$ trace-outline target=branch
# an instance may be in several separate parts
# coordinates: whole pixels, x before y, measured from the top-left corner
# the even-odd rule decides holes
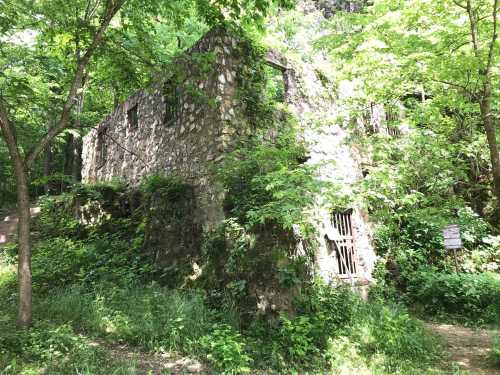
[[[459,7],[465,9],[467,9],[466,5],[462,4],[457,0],[453,0],[454,4]]]
[[[466,6],[466,10],[468,15],[470,27],[470,31],[473,45],[474,53],[475,57],[477,58],[479,53],[478,51],[478,47],[476,35],[476,28],[477,24],[473,14],[472,8],[470,0],[467,0]]]
[[[14,132],[14,128],[10,122],[8,116],[3,100],[0,99],[0,128],[3,134],[8,150],[16,169],[20,170],[24,170],[23,160],[18,147],[17,146],[16,138]]]
[[[497,15],[498,9],[497,11],[498,0],[494,0],[492,15],[493,19],[493,32],[491,40],[489,47],[488,56],[485,73],[485,75],[488,75],[490,71],[493,60],[494,54],[494,49],[497,37]]]
[[[98,30],[94,36],[92,41],[82,58],[78,63],[71,86],[58,123],[53,128],[52,127],[42,139],[26,156],[26,165],[29,169],[33,164],[38,156],[58,134],[64,130],[67,126],[71,111],[75,103],[75,99],[77,92],[81,86],[84,70],[101,41],[105,32],[114,16],[127,0],[109,0],[107,6],[106,10]]]
[[[468,93],[473,94],[473,93],[469,88],[468,90],[467,86],[462,85],[451,82],[448,81],[431,78],[432,82],[436,82],[449,85],[455,87],[459,88],[467,92]]]

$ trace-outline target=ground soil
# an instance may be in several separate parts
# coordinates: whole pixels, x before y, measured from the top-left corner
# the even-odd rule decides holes
[[[447,362],[458,365],[462,369],[467,371],[472,374],[485,375],[500,375],[500,369],[494,367],[489,359],[489,355],[492,347],[493,338],[499,334],[498,330],[478,329],[469,328],[454,324],[426,323],[426,325],[429,329],[443,338],[446,344],[449,355]]]
[[[136,375],[163,374],[170,374],[174,375],[189,374],[206,374],[208,371],[205,365],[196,360],[169,352],[165,353],[156,353],[146,352],[136,348],[133,348],[125,344],[119,344],[101,340],[94,340],[93,344],[101,348],[114,359],[127,363],[132,363],[136,366]]]

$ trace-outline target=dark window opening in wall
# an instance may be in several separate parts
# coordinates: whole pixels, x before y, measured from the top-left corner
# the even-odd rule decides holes
[[[400,118],[399,112],[399,108],[391,106],[386,106],[385,108],[387,132],[389,136],[396,138],[401,136],[401,132],[398,125]]]
[[[98,169],[102,168],[106,162],[107,152],[106,137],[107,129],[108,128],[104,127],[98,130],[97,143],[97,147],[96,164]]]
[[[167,81],[164,88],[165,106],[165,112],[164,123],[169,125],[173,124],[176,118],[179,104],[179,94],[177,86],[174,81]]]
[[[400,137],[401,136],[401,132],[399,128],[395,126],[392,126],[388,125],[387,128],[388,133],[391,137],[396,138]]]
[[[127,112],[127,118],[128,124],[131,129],[137,129],[138,125],[138,120],[137,105],[132,106]]]
[[[349,276],[357,274],[357,254],[355,244],[355,239],[352,218],[352,209],[345,211],[334,211],[331,215],[331,222],[332,226],[336,231],[337,240],[333,241],[336,252],[337,264],[340,276]]]
[[[376,113],[375,103],[371,102],[368,107],[363,110],[361,117],[362,115],[362,123],[364,124],[365,132],[367,136],[373,135],[379,131],[378,127],[376,123],[376,116],[375,111]]]
[[[264,92],[268,101],[273,102],[284,103],[285,99],[285,84],[284,80],[283,71],[277,68],[275,68],[269,65],[264,66],[264,71],[266,82],[266,87],[264,88]]]

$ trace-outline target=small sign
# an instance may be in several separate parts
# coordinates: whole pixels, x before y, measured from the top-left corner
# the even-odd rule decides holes
[[[460,229],[459,225],[453,224],[446,226],[443,230],[444,244],[445,248],[450,249],[458,249],[462,248],[462,243],[460,235]]]

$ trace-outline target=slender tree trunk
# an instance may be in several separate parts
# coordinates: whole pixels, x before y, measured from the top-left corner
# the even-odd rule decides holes
[[[51,190],[51,183],[48,179],[49,175],[50,176],[52,172],[52,150],[51,145],[48,145],[45,150],[44,154],[43,169],[43,174],[46,179],[47,177],[47,181],[44,185],[44,191],[45,195],[49,195]],[[49,129],[50,127],[50,122],[49,124]]]
[[[83,148],[81,136],[78,138],[74,138],[74,144],[73,153],[74,151],[73,159],[73,163],[72,176],[74,181],[76,182],[80,182],[81,180],[82,157],[82,148]]]
[[[22,164],[19,168],[16,164],[15,169],[15,173],[17,185],[17,193],[18,215],[19,219],[18,226],[18,241],[19,245],[18,256],[18,273],[19,295],[18,317],[17,322],[19,327],[23,328],[27,328],[31,325],[32,317],[32,285],[31,262],[31,250],[30,229],[31,223],[30,208],[30,204],[27,175]]]
[[[81,114],[83,110],[84,100],[84,92],[82,91],[79,96],[76,111],[76,120],[74,125],[74,129],[78,132],[78,136],[73,138],[73,155],[72,176],[75,183],[81,181],[82,155],[82,148],[83,148],[81,135]],[[81,85],[85,85],[85,76]]]
[[[12,163],[17,187],[18,229],[18,280],[19,296],[18,317],[17,322],[19,327],[24,328],[30,327],[32,318],[32,295],[31,272],[31,252],[30,229],[31,220],[27,170],[21,154],[17,146],[15,132],[9,121],[7,112],[0,101],[0,127],[9,151],[9,155]]]
[[[38,156],[50,145],[51,141],[67,127],[76,96],[81,86],[84,71],[95,51],[100,44],[105,33],[112,19],[122,6],[126,0],[108,0],[106,3],[105,12],[99,27],[85,53],[78,63],[59,119],[54,125],[26,155],[22,155],[17,145],[14,126],[9,120],[7,106],[0,99],[0,128],[5,139],[13,167],[17,185],[17,199],[19,215],[18,233],[19,237],[18,268],[19,299],[18,314],[18,325],[23,328],[30,328],[32,319],[32,295],[31,272],[31,250],[30,227],[31,222],[28,183],[28,172],[33,166]]]
[[[489,148],[493,178],[493,191],[497,201],[497,209],[500,208],[500,158],[496,134],[496,129],[491,110],[491,86],[488,81],[485,85],[484,93],[480,101],[480,108],[481,118],[484,126]]]

